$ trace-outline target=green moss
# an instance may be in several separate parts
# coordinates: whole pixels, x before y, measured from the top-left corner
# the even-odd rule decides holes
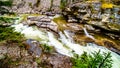
[[[57,24],[59,29],[62,30],[64,30],[66,27],[67,22],[66,21],[64,17],[60,16],[61,17],[54,18],[53,21]]]
[[[35,60],[39,65],[41,63],[41,59],[39,58],[35,58]]]
[[[120,29],[120,25],[116,23],[108,23],[108,26],[112,28],[118,29],[119,30]]]

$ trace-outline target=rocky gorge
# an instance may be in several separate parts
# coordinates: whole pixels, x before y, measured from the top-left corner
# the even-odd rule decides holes
[[[120,26],[119,21],[120,19],[119,14],[120,10],[119,5],[116,4],[116,2],[109,3],[97,1],[91,1],[73,0],[69,0],[69,1],[65,0],[61,1],[62,0],[13,0],[13,6],[9,8],[7,8],[10,12],[14,12],[17,14],[15,15],[2,15],[1,13],[1,17],[9,18],[13,18],[13,19],[12,23],[7,22],[0,24],[3,27],[14,27],[16,32],[19,32],[25,36],[25,40],[22,40],[22,44],[18,44],[18,42],[5,41],[1,42],[0,43],[0,54],[1,52],[0,59],[0,67],[5,68],[57,68],[72,68],[73,64],[71,60],[71,57],[73,57],[74,53],[80,55],[85,51],[85,52],[90,53],[96,51],[101,51],[101,55],[104,52],[111,52],[113,63],[112,68],[120,68],[119,64],[120,46],[120,34],[119,36],[120,30]]]

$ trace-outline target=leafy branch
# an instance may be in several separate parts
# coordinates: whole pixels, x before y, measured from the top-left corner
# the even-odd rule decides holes
[[[100,54],[100,51],[96,52],[95,52],[90,55],[87,54],[87,52],[85,52],[80,56],[76,54],[75,53],[75,57],[73,58],[71,58],[71,60],[73,64],[73,68],[111,68],[112,66],[112,64],[111,53],[106,53]]]

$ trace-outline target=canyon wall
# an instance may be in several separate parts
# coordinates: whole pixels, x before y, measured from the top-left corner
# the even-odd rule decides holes
[[[64,4],[72,4],[74,2],[79,2],[83,0],[13,0],[13,7],[11,8],[13,12],[20,13],[38,13],[52,11],[54,13],[60,13],[61,11],[60,6],[61,6]],[[61,1],[63,4],[61,5]]]

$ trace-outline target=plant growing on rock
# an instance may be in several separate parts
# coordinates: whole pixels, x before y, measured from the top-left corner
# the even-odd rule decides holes
[[[18,42],[22,41],[23,35],[17,32],[14,32],[14,28],[10,27],[0,27],[0,42],[3,41],[7,41]]]
[[[112,64],[111,53],[106,53],[100,54],[100,50],[99,52],[95,52],[90,55],[89,55],[85,52],[80,56],[79,57],[76,53],[75,56],[75,57],[71,59],[73,64],[73,68],[111,68],[112,66]]]
[[[2,0],[0,2],[0,14],[7,14],[5,13],[9,14],[10,13],[8,9],[7,8],[7,7],[11,7],[12,5],[12,0],[4,0],[6,1]]]
[[[1,22],[6,23],[11,23],[15,21],[16,20],[18,19],[16,18],[10,18],[4,17],[0,17],[0,23],[3,23]]]
[[[44,52],[47,53],[51,53],[55,51],[54,48],[55,47],[49,46],[46,44],[42,44],[41,47],[42,47]]]
[[[61,0],[60,3],[60,7],[63,11],[64,10],[67,4],[67,0]]]

